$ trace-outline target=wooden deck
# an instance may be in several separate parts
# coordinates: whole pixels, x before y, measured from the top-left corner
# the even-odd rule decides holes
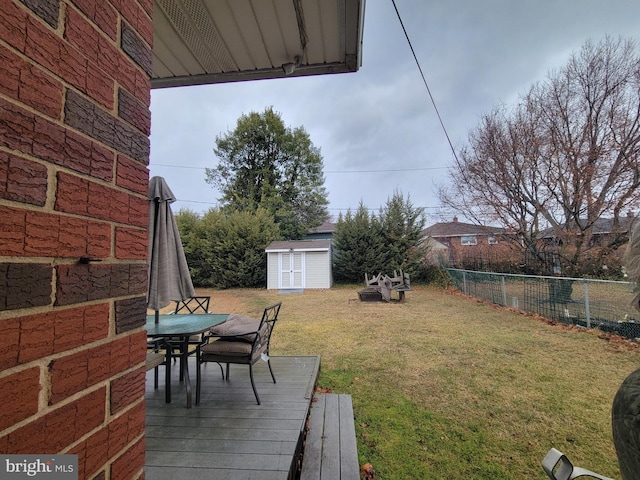
[[[160,385],[158,391],[153,389],[153,370],[147,372],[146,394],[147,410],[145,476],[147,480],[181,479],[235,479],[287,480],[295,470],[295,461],[300,448],[304,429],[320,367],[320,356],[274,356],[271,360],[277,383],[273,385],[266,363],[260,362],[254,366],[254,375],[262,405],[257,405],[251,386],[247,365],[231,365],[230,381],[223,381],[218,364],[205,364],[202,369],[202,393],[200,405],[186,409],[186,398],[184,386],[178,382],[178,362],[172,367],[172,404],[166,404],[164,400],[164,367],[160,366]],[[195,363],[190,363],[190,374],[195,397]]]

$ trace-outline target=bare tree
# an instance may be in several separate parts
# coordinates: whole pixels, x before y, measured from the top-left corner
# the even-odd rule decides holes
[[[566,66],[535,85],[512,108],[501,106],[482,116],[478,125],[469,133],[468,145],[461,149],[450,175],[451,185],[440,189],[440,199],[443,205],[478,221],[497,221],[508,229],[524,250],[540,261],[552,253],[555,261],[560,261],[566,273],[580,273],[585,265],[594,265],[626,242],[628,229],[627,214],[639,206],[640,100],[640,59],[634,41],[607,37],[597,45],[587,42],[578,53],[573,54]],[[609,234],[594,237],[594,227],[605,218],[610,219]]]

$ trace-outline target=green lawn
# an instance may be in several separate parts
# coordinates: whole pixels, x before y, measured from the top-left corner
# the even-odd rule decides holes
[[[257,314],[270,302],[284,301],[272,343],[272,354],[319,354],[323,357],[319,386],[353,396],[360,463],[372,463],[378,480],[407,479],[547,479],[541,468],[542,459],[551,446],[561,450],[577,465],[614,478],[621,478],[612,441],[610,413],[612,400],[622,380],[640,365],[640,350],[630,343],[572,327],[551,325],[538,318],[517,314],[454,293],[426,287],[408,292],[404,303],[362,303],[357,298],[358,285],[286,295],[264,290],[199,290],[212,296],[212,310]]]

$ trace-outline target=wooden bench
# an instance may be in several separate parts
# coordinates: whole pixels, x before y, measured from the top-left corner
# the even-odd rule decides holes
[[[154,368],[155,368],[163,363],[165,359],[165,355],[161,353],[148,352],[146,358],[146,372]]]
[[[360,470],[358,461],[354,419],[351,396],[344,394],[322,394],[316,393],[310,412],[308,430],[305,443],[302,462],[300,480],[360,480]]]

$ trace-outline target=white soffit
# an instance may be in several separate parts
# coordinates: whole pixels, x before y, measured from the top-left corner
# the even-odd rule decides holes
[[[334,73],[355,72],[361,66],[362,41],[365,0],[154,0],[153,24],[154,32],[152,88],[205,84]],[[289,73],[282,67],[290,63]]]

